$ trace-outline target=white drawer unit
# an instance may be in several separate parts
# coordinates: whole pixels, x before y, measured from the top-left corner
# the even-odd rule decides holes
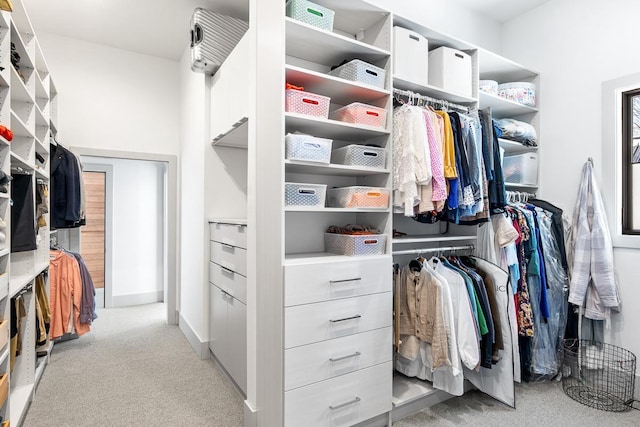
[[[209,347],[242,391],[246,393],[247,379],[247,343],[246,320],[246,305],[214,285],[210,283],[210,328]]]
[[[380,329],[286,350],[285,355],[285,390],[289,390],[352,372],[392,360],[392,352],[393,340],[391,326]]]
[[[285,294],[285,306],[291,306],[310,303],[391,291],[392,283],[392,270],[387,266],[391,265],[391,256],[386,263],[379,258],[375,259],[352,260],[302,265],[295,265],[285,266],[284,272]]]
[[[210,223],[210,237],[212,241],[214,241],[232,246],[247,249],[247,228],[246,223],[239,222],[237,223],[230,222],[214,222]]]
[[[304,387],[285,392],[285,426],[290,427],[332,427],[351,426],[391,410],[392,376],[392,361],[381,364]]]
[[[246,222],[231,220],[218,220],[210,223],[210,238],[209,287],[210,291],[209,322],[209,347],[219,361],[243,393],[247,390],[247,312],[246,306],[247,284],[246,272],[247,242],[247,231]]]
[[[210,242],[211,254],[211,260],[220,265],[228,269],[241,274],[246,277],[246,249],[241,248],[217,242]]]
[[[291,348],[303,345],[381,328],[392,325],[392,292],[336,300],[314,304],[309,304],[285,308],[285,348]]]
[[[247,289],[246,277],[227,268],[213,262],[209,262],[209,281],[235,298],[246,304],[246,287]]]

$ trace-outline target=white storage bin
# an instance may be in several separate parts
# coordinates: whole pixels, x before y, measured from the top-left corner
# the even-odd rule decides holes
[[[389,207],[389,193],[386,189],[377,187],[351,186],[352,187],[333,188],[327,190],[327,207],[353,208],[379,208],[383,209]]]
[[[325,248],[326,252],[343,255],[352,256],[381,255],[385,253],[386,235],[350,235],[330,233],[325,233]]]
[[[429,52],[429,84],[459,95],[468,97],[472,97],[472,63],[471,56],[461,51],[444,46]]]
[[[512,82],[498,85],[498,95],[503,98],[523,104],[528,106],[535,107],[536,103],[536,89],[535,84],[526,82]]]
[[[386,152],[384,148],[352,144],[347,146],[333,150],[331,158],[332,163],[353,166],[360,166],[384,169],[386,165]]]
[[[327,118],[329,112],[330,98],[328,97],[303,91],[292,89],[286,89],[285,106],[285,111],[300,114]]]
[[[385,127],[386,121],[386,110],[382,108],[377,107],[361,103],[355,102],[339,109],[331,113],[331,118],[335,120],[366,125],[374,127]]]
[[[336,68],[328,73],[329,75],[347,80],[359,82],[384,89],[385,85],[385,79],[386,71],[383,69],[358,59],[355,59],[347,63]]]
[[[305,0],[288,0],[286,3],[286,15],[292,18],[329,31],[333,30],[334,11],[325,7],[319,5]]]
[[[326,185],[298,183],[285,183],[285,206],[303,206],[316,207],[320,208],[325,207]]]
[[[526,185],[537,186],[538,182],[538,153],[525,153],[523,154],[508,156],[504,157],[503,164],[503,172],[506,183],[521,184]]]
[[[309,135],[287,134],[285,138],[286,144],[286,158],[292,160],[298,160],[325,163],[329,163],[331,156],[332,140],[330,139],[317,138]]]
[[[493,80],[480,80],[479,83],[479,90],[494,95],[498,95],[498,82]]]
[[[428,48],[428,40],[419,34],[404,28],[395,26],[393,29],[394,50],[393,48],[393,64],[394,76],[407,81],[422,85],[427,85],[429,81],[428,76],[429,69],[428,60],[429,55]]]

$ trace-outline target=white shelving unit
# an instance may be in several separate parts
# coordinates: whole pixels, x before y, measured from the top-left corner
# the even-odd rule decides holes
[[[4,172],[8,174],[26,174],[31,176],[34,201],[37,182],[49,185],[49,145],[50,121],[55,120],[53,102],[57,92],[52,84],[45,59],[22,1],[17,0],[13,2],[14,9],[13,13],[1,12],[0,17],[0,65],[5,69],[0,74],[0,123],[12,130],[14,137],[10,143],[0,137],[0,163]],[[11,214],[10,200],[11,194],[11,188],[8,193],[0,193],[0,216],[6,221],[6,246],[0,250],[0,320],[10,321],[13,298],[19,295],[23,300],[27,315],[22,319],[21,328],[23,352],[17,357],[11,371],[7,346],[0,361],[0,373],[9,373],[9,397],[0,409],[0,415],[17,427],[21,423],[46,365],[46,357],[37,362],[35,328],[35,294],[31,287],[35,286],[36,277],[49,268],[48,257],[49,226],[39,228],[40,244],[35,250],[20,252],[11,252]],[[20,56],[19,71],[11,64],[10,49],[12,42]],[[42,157],[36,161],[36,153]],[[44,218],[49,221],[48,213]]]
[[[301,310],[328,327],[327,311],[344,304],[358,301],[361,295],[336,297],[331,290],[319,297],[291,298],[291,293],[330,274],[337,275],[326,282],[358,282],[367,271],[374,270],[383,278],[389,275],[386,287],[374,295],[382,299],[391,296],[392,248],[411,249],[430,247],[460,246],[477,242],[476,228],[450,225],[446,234],[442,224],[426,225],[392,213],[392,209],[349,209],[284,206],[284,182],[322,184],[331,187],[370,185],[391,190],[392,90],[399,88],[470,107],[493,106],[496,117],[514,117],[537,126],[537,109],[483,95],[479,90],[478,79],[505,79],[537,82],[538,75],[517,64],[404,17],[395,16],[365,1],[315,0],[319,4],[335,11],[333,32],[284,17],[284,6],[279,11],[259,0],[248,1],[251,19],[247,42],[243,39],[212,80],[212,148],[222,180],[215,193],[237,201],[238,210],[218,204],[206,214],[218,218],[228,216],[247,217],[247,269],[258,276],[247,275],[247,310],[247,423],[252,426],[256,416],[263,425],[311,425],[323,419],[321,414],[310,423],[305,420],[317,415],[314,411],[350,401],[340,394],[344,389],[354,396],[376,391],[376,410],[365,407],[366,398],[359,400],[357,415],[347,409],[339,424],[379,426],[452,397],[425,382],[393,374],[391,335],[379,352],[389,355],[385,362],[374,366],[360,366],[337,377],[326,377],[289,391],[284,380],[293,373],[287,369],[295,352],[289,340],[293,316]],[[393,24],[418,32],[429,40],[430,50],[444,45],[465,51],[472,59],[472,96],[463,96],[432,85],[418,84],[393,77],[391,43]],[[386,169],[323,164],[285,159],[285,133],[299,132],[333,140],[333,149],[352,144],[372,144],[387,150]],[[377,128],[284,111],[284,82],[331,98],[330,111],[356,100],[387,109],[386,127]],[[323,235],[330,225],[363,224],[375,226],[387,237],[384,255],[353,257],[326,253]],[[387,71],[383,89],[327,75],[331,67],[356,57]],[[375,368],[378,374],[366,391],[349,383],[349,379]],[[295,350],[316,349],[318,344],[332,346],[335,336],[313,343],[298,335]],[[246,166],[247,186],[239,189],[237,171]],[[391,298],[377,318],[391,318]],[[306,372],[317,370],[310,360],[299,369]],[[392,238],[394,229],[407,233],[406,237]],[[240,102],[229,105],[232,96]],[[337,347],[328,355],[341,353]],[[371,332],[355,330],[354,335]],[[229,150],[220,147],[235,147],[241,150]],[[261,408],[258,416],[251,408]],[[378,329],[391,328],[391,322]]]

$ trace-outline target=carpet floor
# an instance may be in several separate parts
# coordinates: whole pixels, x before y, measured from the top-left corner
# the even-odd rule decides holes
[[[59,343],[54,347],[51,358],[23,424],[24,427],[180,426],[243,427],[243,400],[213,361],[199,359],[179,329],[165,324],[162,303],[142,306],[99,310],[97,319],[90,333],[76,340]],[[564,394],[560,382],[516,385],[516,411],[475,390],[394,423],[394,427],[505,426],[561,426],[565,427],[640,426],[640,411],[612,413],[591,409],[572,400]]]
[[[516,384],[516,411],[476,390],[467,393],[463,396],[451,399],[395,423],[393,427],[411,427],[424,426],[435,427],[468,426],[472,425],[485,427],[512,426],[524,427],[529,426],[571,427],[640,426],[640,411],[632,410],[621,413],[607,412],[593,409],[576,402],[565,395],[560,382],[544,383]]]
[[[146,426],[212,426],[228,427],[243,426],[243,400],[213,361],[199,359],[177,326],[169,326],[164,321],[164,307],[161,303],[142,306],[100,310],[90,333],[75,340],[60,343],[55,345],[48,365],[23,423],[23,427]]]

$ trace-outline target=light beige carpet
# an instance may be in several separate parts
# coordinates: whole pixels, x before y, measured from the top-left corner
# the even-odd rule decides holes
[[[178,327],[166,325],[163,319],[164,309],[162,304],[149,305],[114,309],[101,309],[90,333],[75,340],[57,344],[23,424],[24,427],[141,426],[207,426],[234,427],[243,425],[243,404],[241,396],[234,390],[212,360],[200,360],[195,353]]]

